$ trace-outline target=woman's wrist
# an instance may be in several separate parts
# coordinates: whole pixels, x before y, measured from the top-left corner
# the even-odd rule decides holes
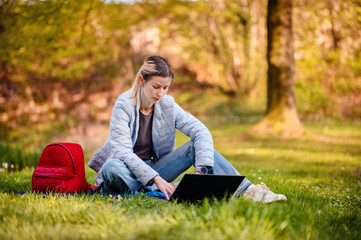
[[[213,167],[211,166],[201,165],[199,165],[195,167],[195,173],[206,174],[213,174]]]
[[[154,184],[155,183],[155,179],[160,176],[158,175],[156,176],[148,182],[146,186],[150,186]]]

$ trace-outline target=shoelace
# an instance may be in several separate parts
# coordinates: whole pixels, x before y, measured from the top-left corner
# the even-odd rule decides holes
[[[270,191],[270,190],[266,185],[265,183],[261,182],[260,184],[256,185],[255,186],[252,190],[247,192],[247,191],[245,192],[247,197],[247,194],[249,198],[250,197],[254,196],[255,193],[262,189],[267,190],[265,191]]]
[[[268,191],[270,191],[270,188],[267,187],[265,183],[261,182],[258,186]]]

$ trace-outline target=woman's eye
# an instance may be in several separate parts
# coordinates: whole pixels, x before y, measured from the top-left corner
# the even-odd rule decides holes
[[[153,86],[154,89],[159,89],[159,86]]]

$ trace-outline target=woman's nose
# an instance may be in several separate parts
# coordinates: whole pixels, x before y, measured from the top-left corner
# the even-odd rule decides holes
[[[164,90],[162,89],[158,91],[157,94],[159,97],[163,97],[164,93]]]

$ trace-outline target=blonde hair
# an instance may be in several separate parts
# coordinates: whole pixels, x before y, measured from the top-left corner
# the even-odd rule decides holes
[[[147,58],[146,58],[139,70],[133,82],[133,84],[131,88],[131,95],[134,99],[134,103],[136,103],[138,92],[140,86],[139,77],[142,76],[145,82],[146,81],[147,81],[153,76],[169,77],[174,80],[174,75],[168,62],[164,57],[158,56],[151,56]]]

